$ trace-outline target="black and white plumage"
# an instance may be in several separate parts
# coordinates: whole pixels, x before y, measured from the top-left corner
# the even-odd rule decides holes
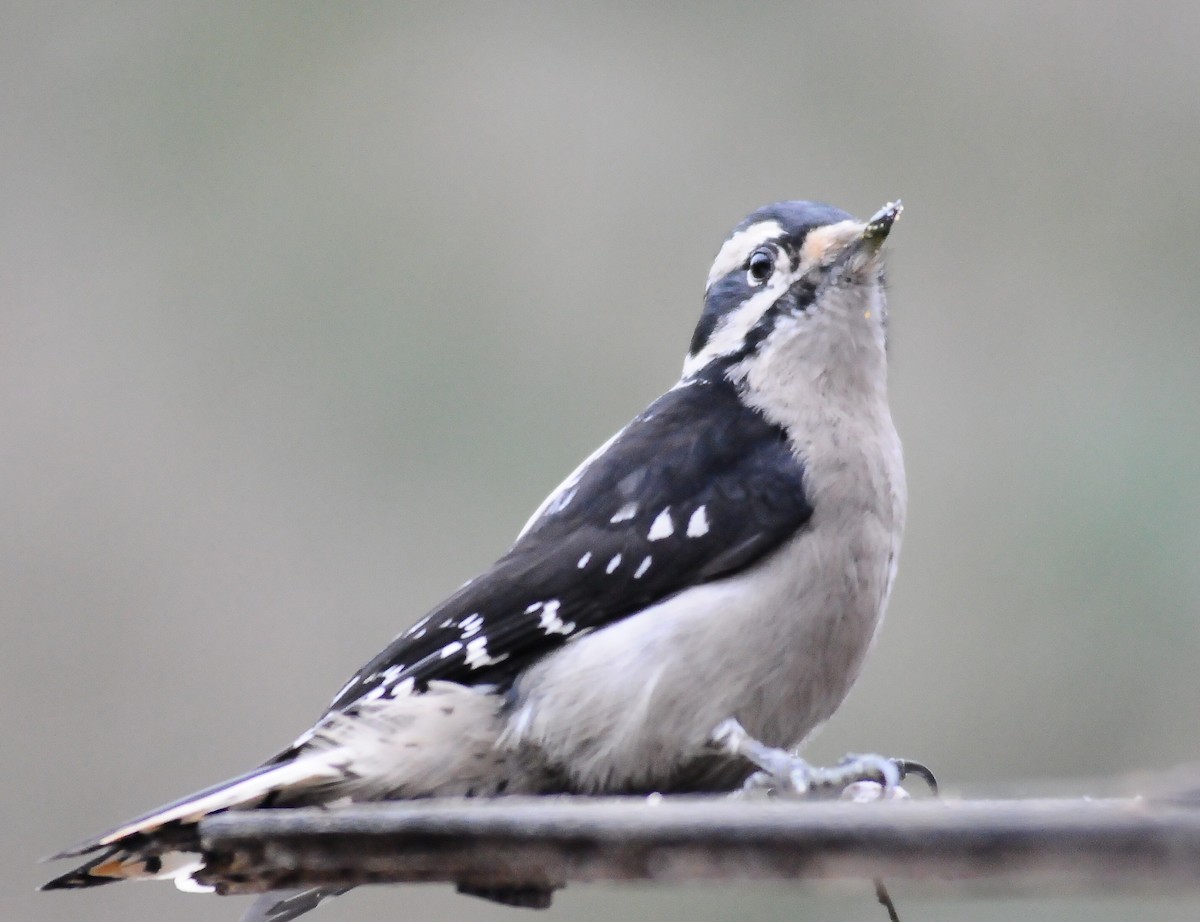
[[[904,469],[886,398],[886,314],[880,248],[900,210],[897,203],[863,224],[831,206],[786,201],[757,211],[735,228],[714,263],[682,379],[584,462],[539,508],[506,554],[394,640],[345,685],[319,723],[263,767],[148,814],[62,853],[61,857],[100,852],[88,864],[47,884],[48,889],[92,886],[125,878],[173,877],[187,887],[202,867],[196,854],[198,819],[222,810],[460,794],[727,790],[753,767],[708,745],[714,727],[732,717],[768,746],[795,746],[839,705],[854,680],[883,613],[892,583],[905,512]],[[255,919],[292,919],[325,895],[317,891],[259,905]]]
[[[586,631],[600,629],[677,592],[741,570],[802,525],[811,514],[803,489],[803,469],[788,446],[785,432],[739,401],[735,387],[720,375],[706,370],[656,400],[550,497],[509,550],[487,573],[471,581],[393,642],[360,672],[332,705],[340,710],[382,688],[384,694],[410,678],[420,685],[433,678],[467,682],[486,681],[506,690],[527,664]],[[720,427],[704,426],[704,419],[720,418]]]

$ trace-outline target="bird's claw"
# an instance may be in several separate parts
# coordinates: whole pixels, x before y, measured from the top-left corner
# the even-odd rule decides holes
[[[737,720],[730,718],[718,725],[710,735],[710,745],[724,753],[745,758],[760,769],[747,777],[741,790],[742,795],[759,792],[777,795],[816,798],[851,796],[856,799],[890,799],[906,796],[899,783],[911,773],[925,780],[936,795],[937,784],[932,772],[924,764],[910,760],[889,758],[873,754],[847,755],[834,766],[826,768],[816,767],[793,753],[766,745],[753,738]],[[864,792],[868,786],[874,796],[867,797]]]
[[[929,787],[931,794],[937,796],[939,792],[939,787],[936,777],[930,768],[923,763],[907,759],[898,758],[894,760],[900,772],[900,777],[903,781],[908,775],[914,775],[921,778]]]

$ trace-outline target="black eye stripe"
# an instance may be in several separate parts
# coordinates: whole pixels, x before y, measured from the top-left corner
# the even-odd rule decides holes
[[[790,300],[787,293],[766,309],[758,320],[746,333],[741,347],[726,357],[726,361],[732,364],[750,356],[770,333],[781,315],[794,310],[805,314],[815,301],[819,287],[810,280],[802,280],[792,286]]]

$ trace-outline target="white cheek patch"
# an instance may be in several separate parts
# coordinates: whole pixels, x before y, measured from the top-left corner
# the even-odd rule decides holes
[[[783,236],[783,227],[776,221],[770,220],[757,223],[734,234],[725,242],[715,259],[709,272],[706,288],[730,272],[741,267],[755,249],[767,242]]]
[[[803,275],[805,269],[804,264],[790,272],[777,271],[764,286],[723,317],[701,351],[685,360],[683,371],[685,377],[694,373],[719,356],[735,352],[742,347],[748,334],[775,302],[787,292],[791,285]]]

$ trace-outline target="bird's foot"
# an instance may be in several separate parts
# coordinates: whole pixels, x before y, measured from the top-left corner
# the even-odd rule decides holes
[[[937,784],[933,773],[921,763],[871,754],[847,755],[834,766],[825,768],[815,766],[791,752],[768,746],[753,738],[736,719],[731,718],[718,725],[710,735],[710,745],[722,752],[744,758],[759,767],[743,783],[742,794],[757,793],[823,799],[844,797],[855,800],[899,799],[909,796],[899,784],[910,774],[920,776],[936,794]]]

